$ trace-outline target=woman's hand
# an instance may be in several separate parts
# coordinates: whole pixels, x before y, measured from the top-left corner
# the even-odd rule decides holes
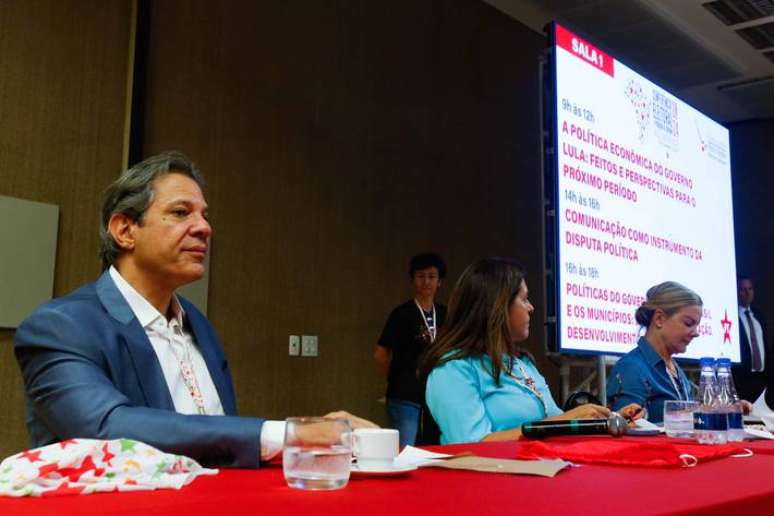
[[[630,423],[645,416],[645,412],[641,406],[637,403],[633,403],[623,407],[617,411],[620,415],[627,419]]]
[[[740,400],[740,404],[744,415],[749,415],[752,411],[753,406],[752,405],[749,401],[745,400]]]
[[[569,420],[572,419],[604,419],[608,418],[610,414],[610,410],[603,406],[589,403],[574,408],[564,413],[561,419]]]

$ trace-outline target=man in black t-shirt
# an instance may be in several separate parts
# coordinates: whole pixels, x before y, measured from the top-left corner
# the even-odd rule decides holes
[[[400,431],[400,446],[414,445],[417,434],[421,406],[424,400],[424,387],[417,378],[417,358],[434,339],[446,316],[446,306],[434,302],[436,293],[446,273],[446,265],[441,257],[433,253],[423,253],[412,257],[409,266],[409,274],[414,291],[414,298],[396,307],[390,314],[376,346],[374,354],[374,359],[380,373],[387,376],[387,411],[392,427]]]

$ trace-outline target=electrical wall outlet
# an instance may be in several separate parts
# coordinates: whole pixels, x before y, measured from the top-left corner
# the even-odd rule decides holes
[[[315,335],[303,335],[301,338],[301,356],[310,357],[314,357],[318,356],[318,337]]]
[[[289,337],[288,352],[289,356],[299,356],[301,349],[301,341],[300,336],[296,335],[290,335]]]

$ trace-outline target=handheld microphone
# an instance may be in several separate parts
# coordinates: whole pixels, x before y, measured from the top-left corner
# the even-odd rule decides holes
[[[626,419],[617,413],[613,411],[607,419],[582,419],[547,421],[540,421],[523,424],[521,428],[523,436],[529,439],[541,439],[553,436],[576,435],[610,435],[618,437],[624,434],[628,425]]]

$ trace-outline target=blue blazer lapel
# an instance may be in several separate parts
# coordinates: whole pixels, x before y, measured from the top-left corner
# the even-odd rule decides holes
[[[191,331],[203,357],[219,396],[225,415],[236,415],[236,406],[232,380],[227,370],[224,366],[225,359],[214,336],[210,325],[201,313],[188,301],[178,297],[186,313],[186,317]]]
[[[96,286],[97,294],[106,311],[118,322],[118,330],[124,338],[124,342],[133,362],[135,371],[147,403],[148,407],[175,411],[172,399],[157,357],[145,332],[139,323],[130,307],[106,270],[98,280]]]

